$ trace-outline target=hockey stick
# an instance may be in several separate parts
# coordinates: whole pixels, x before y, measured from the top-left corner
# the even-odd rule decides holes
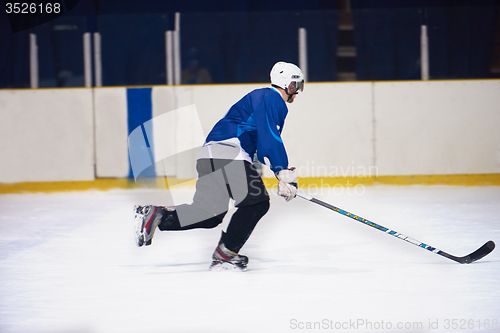
[[[477,261],[492,252],[495,247],[495,243],[490,240],[478,249],[468,255],[461,257],[457,257],[424,243],[414,239],[395,231],[370,221],[334,206],[312,197],[307,196],[297,192],[297,196],[332,210],[367,225],[403,240],[412,244],[462,264],[468,264]]]

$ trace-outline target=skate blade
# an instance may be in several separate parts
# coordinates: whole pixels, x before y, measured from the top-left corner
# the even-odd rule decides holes
[[[247,271],[247,267],[245,266],[238,266],[228,262],[213,262],[209,268],[210,271]]]
[[[141,234],[141,236],[137,236],[136,239],[136,243],[138,247],[142,247],[144,244],[145,246],[144,242],[144,238]]]
[[[134,214],[135,212],[134,219],[134,224],[136,240],[136,243],[138,247],[142,247],[144,245],[145,241],[145,237],[142,231],[143,217],[143,215],[137,212],[137,207],[139,206],[135,206],[134,209]],[[145,244],[148,245],[150,244]]]
[[[145,245],[144,243],[145,243],[145,239],[143,234],[139,233],[136,232],[136,243],[138,247],[143,247],[141,246]],[[146,244],[147,245],[149,245],[150,244]]]

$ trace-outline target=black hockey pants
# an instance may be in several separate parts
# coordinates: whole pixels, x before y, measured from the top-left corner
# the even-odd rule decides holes
[[[166,212],[159,226],[159,230],[186,230],[200,228],[214,228],[222,222],[227,212],[230,198],[234,200],[237,208],[231,219],[226,232],[223,236],[223,241],[226,247],[234,252],[238,252],[248,239],[258,222],[267,212],[269,208],[269,196],[261,178],[253,165],[247,161],[218,159],[199,159],[197,163],[198,178],[193,203],[189,205],[185,204],[176,206],[175,216],[168,218],[168,214],[173,214]]]

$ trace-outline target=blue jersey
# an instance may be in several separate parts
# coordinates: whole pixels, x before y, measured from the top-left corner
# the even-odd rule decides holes
[[[249,157],[253,157],[256,151],[259,161],[269,165],[272,171],[277,172],[288,167],[288,159],[284,145],[281,138],[281,134],[288,111],[287,107],[280,93],[273,88],[264,88],[254,90],[246,95],[231,107],[227,113],[213,128],[207,137],[206,143],[224,141],[234,139],[238,139],[242,150],[247,153]]]

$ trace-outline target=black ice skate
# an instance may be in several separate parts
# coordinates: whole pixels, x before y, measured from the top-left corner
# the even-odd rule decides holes
[[[143,206],[136,205],[134,208],[135,218],[135,230],[137,245],[140,247],[144,245],[148,246],[152,244],[152,239],[157,226],[160,224],[163,214],[163,207],[149,205]]]
[[[212,262],[209,270],[232,269],[244,271],[247,269],[248,260],[248,256],[241,255],[226,248],[222,240],[222,236],[220,241],[212,256]]]

